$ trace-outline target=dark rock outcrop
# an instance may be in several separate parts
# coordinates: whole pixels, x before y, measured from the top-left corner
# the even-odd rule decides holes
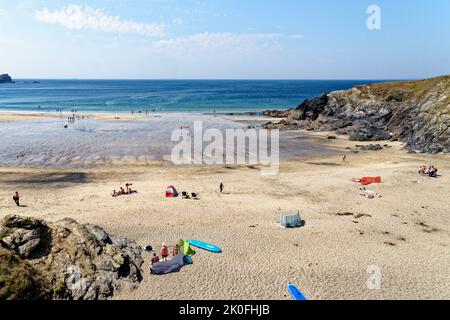
[[[450,75],[425,80],[404,82],[379,83],[354,87],[349,90],[332,92],[311,100],[307,100],[295,109],[274,112],[266,111],[265,114],[269,116],[273,114],[286,118],[279,123],[272,123],[265,128],[286,128],[305,129],[311,131],[333,131],[339,134],[348,135],[351,141],[368,141],[399,140],[405,142],[405,148],[409,151],[415,151],[431,153],[450,152]]]
[[[0,83],[13,83],[12,78],[7,74],[1,74],[0,77]]]
[[[53,298],[58,299],[89,300],[106,299],[113,296],[116,291],[136,288],[142,279],[141,267],[143,263],[141,255],[141,249],[135,242],[110,235],[99,226],[89,225],[82,225],[71,219],[67,219],[54,223],[47,223],[41,219],[25,218],[18,216],[6,216],[0,224],[0,248],[2,247],[21,261],[28,264],[45,277],[47,283],[51,284]]]

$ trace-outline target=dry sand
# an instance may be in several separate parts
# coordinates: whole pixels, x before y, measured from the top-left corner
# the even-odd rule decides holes
[[[145,253],[144,280],[137,290],[116,295],[115,299],[289,299],[286,287],[287,282],[295,282],[309,299],[450,299],[450,200],[450,157],[442,155],[412,155],[401,151],[398,144],[384,151],[354,154],[344,148],[354,144],[340,138],[329,142],[350,155],[344,164],[341,156],[294,159],[282,162],[279,175],[263,177],[257,169],[248,167],[178,167],[155,164],[131,167],[125,165],[82,170],[0,168],[0,219],[10,213],[44,218],[52,221],[70,217],[84,223],[98,224],[112,233],[135,240],[142,246],[150,245],[157,247],[163,242],[174,244],[180,239],[198,239],[219,245],[224,251],[218,255],[197,250],[193,265],[183,268],[180,273],[163,276],[149,275],[149,255]],[[383,183],[369,187],[384,197],[371,200],[359,195],[359,185],[351,182],[351,177],[382,175]],[[306,223],[303,228],[285,230],[278,225],[280,211],[299,211]],[[179,191],[199,192],[202,200],[165,199],[165,187],[174,184]],[[372,265],[380,266],[382,274],[382,290],[369,290],[367,268]],[[416,175],[418,165],[433,163],[440,169],[441,177],[433,179]],[[141,194],[111,198],[110,192],[131,181]],[[17,208],[11,198],[17,189],[22,195],[23,208]],[[225,195],[217,192],[220,181],[225,185]]]

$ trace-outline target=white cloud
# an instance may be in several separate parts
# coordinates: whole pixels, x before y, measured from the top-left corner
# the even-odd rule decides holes
[[[96,9],[86,5],[85,6],[71,5],[61,9],[52,11],[46,8],[35,12],[35,18],[41,22],[51,24],[59,24],[69,29],[76,30],[87,29],[117,33],[130,33],[148,36],[162,36],[165,32],[165,23],[143,23],[130,20],[123,20],[117,16],[109,16],[101,9]]]
[[[209,53],[214,52],[231,53],[235,52],[246,53],[257,52],[261,50],[267,50],[277,46],[279,39],[283,36],[280,34],[258,34],[220,33],[213,33],[206,32],[170,39],[161,40],[152,42],[147,51],[155,53],[169,54],[188,53]]]
[[[178,18],[176,18],[172,20],[173,25],[174,24],[178,24],[179,25],[183,24],[183,23],[182,19]]]
[[[300,34],[293,34],[295,35],[290,35],[289,38],[292,39],[296,39],[301,40],[299,39],[304,39],[304,36]]]

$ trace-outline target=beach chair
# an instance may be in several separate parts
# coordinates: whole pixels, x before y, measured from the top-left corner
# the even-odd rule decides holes
[[[190,199],[189,194],[186,192],[182,192],[182,198],[185,199]]]
[[[196,193],[192,193],[191,195],[193,199],[198,200],[199,200],[198,196],[200,195]]]

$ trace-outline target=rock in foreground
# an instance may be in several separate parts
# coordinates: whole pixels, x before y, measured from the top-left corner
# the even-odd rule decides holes
[[[133,289],[137,287],[142,279],[141,267],[143,262],[141,255],[141,249],[135,242],[110,235],[100,227],[91,225],[82,225],[71,219],[67,219],[54,223],[47,223],[41,219],[25,218],[18,216],[6,216],[0,224],[0,246],[7,250],[10,255],[0,255],[0,264],[4,264],[12,259],[16,259],[21,263],[16,263],[17,267],[22,265],[40,275],[39,287],[44,288],[42,294],[36,294],[32,297],[24,295],[16,295],[13,299],[45,298],[49,296],[46,292],[47,284],[52,288],[50,296],[55,299],[92,300],[100,300],[112,297],[115,293],[124,289]],[[6,287],[11,284],[6,282],[5,284],[0,284]]]

